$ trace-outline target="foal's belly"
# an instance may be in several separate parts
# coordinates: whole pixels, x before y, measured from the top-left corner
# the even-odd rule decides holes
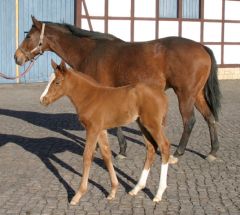
[[[136,106],[127,104],[122,104],[120,103],[114,107],[108,108],[104,115],[102,117],[103,120],[106,128],[111,128],[126,125],[132,122],[136,121],[139,116]],[[123,101],[122,101],[123,103],[125,102]]]
[[[139,116],[137,115],[135,115],[130,117],[122,116],[121,120],[119,117],[114,120],[113,120],[106,122],[105,121],[104,129],[108,129],[121,126],[124,126],[136,121],[137,120]]]

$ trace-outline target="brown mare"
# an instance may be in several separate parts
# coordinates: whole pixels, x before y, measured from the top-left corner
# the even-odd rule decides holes
[[[108,141],[106,129],[128,124],[133,121],[137,121],[144,135],[147,151],[146,159],[142,173],[138,183],[130,193],[132,195],[136,195],[139,191],[145,187],[149,171],[154,159],[157,148],[159,147],[162,154],[162,167],[159,186],[157,193],[153,201],[157,202],[161,200],[163,194],[167,186],[167,176],[168,164],[170,153],[170,145],[163,132],[163,123],[167,110],[167,99],[164,92],[158,85],[138,83],[139,84],[115,88],[102,86],[94,80],[79,72],[67,68],[63,60],[59,66],[52,59],[52,65],[54,71],[46,88],[41,96],[40,100],[43,105],[48,105],[52,103],[63,96],[67,96],[74,105],[80,121],[82,122],[86,129],[86,143],[83,156],[83,175],[79,189],[71,201],[71,205],[76,205],[87,190],[87,186],[90,168],[93,157],[93,153],[98,142],[105,164],[109,172],[112,186],[108,199],[114,199],[118,186],[118,182],[111,159],[111,152]]]
[[[67,24],[61,24],[45,22],[45,27],[44,36],[40,43],[40,37],[44,24],[32,17],[33,25],[28,34],[20,46],[16,51],[15,58],[17,64],[22,65],[29,60],[41,52],[48,51],[54,52],[72,67],[77,70],[89,75],[97,81],[106,86],[120,86],[143,81],[147,81],[154,82],[159,85],[164,89],[173,88],[178,98],[179,103],[179,107],[183,122],[183,133],[178,147],[174,155],[177,157],[183,154],[193,127],[195,123],[194,105],[203,116],[207,123],[209,128],[211,144],[211,150],[209,156],[209,160],[214,160],[219,147],[216,124],[216,120],[218,120],[218,112],[220,108],[220,97],[221,95],[218,82],[216,61],[212,52],[209,48],[198,43],[190,40],[178,37],[170,37],[147,42],[131,43],[125,42],[111,35],[83,30]],[[120,154],[125,155],[126,145],[120,142]]]

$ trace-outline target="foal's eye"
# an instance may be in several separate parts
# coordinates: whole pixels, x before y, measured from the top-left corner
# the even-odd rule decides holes
[[[28,35],[27,34],[26,39],[30,39],[30,35]]]
[[[55,83],[56,85],[60,85],[61,81],[60,80],[56,80]]]

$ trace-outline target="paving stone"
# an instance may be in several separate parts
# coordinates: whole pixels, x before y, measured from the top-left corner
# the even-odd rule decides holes
[[[77,189],[82,176],[83,163],[82,157],[86,137],[84,129],[80,126],[74,109],[67,99],[63,99],[46,108],[39,104],[39,98],[46,84],[10,85],[0,85],[0,206],[0,215],[90,215],[139,215],[143,214],[150,215],[154,214],[161,215],[240,215],[240,200],[239,196],[240,190],[240,147],[239,143],[240,135],[240,104],[239,93],[240,95],[239,80],[234,81],[220,81],[223,96],[222,103],[222,109],[219,119],[218,128],[220,147],[217,160],[211,163],[202,158],[210,151],[208,127],[200,114],[196,111],[196,123],[193,130],[184,156],[180,158],[178,164],[169,166],[168,179],[168,187],[161,202],[156,205],[152,200],[158,188],[160,171],[160,156],[158,155],[150,172],[146,188],[133,197],[128,194],[129,190],[133,188],[138,181],[144,163],[146,151],[136,123],[123,127],[124,133],[127,138],[128,144],[127,158],[123,160],[116,160],[113,155],[113,161],[120,186],[115,200],[109,202],[106,198],[111,186],[108,173],[102,160],[100,152],[96,152],[90,172],[88,192],[77,206],[71,206],[69,202]],[[169,109],[166,130],[166,134],[172,144],[170,151],[174,152],[182,134],[182,123],[178,108],[178,103],[173,91],[167,91],[169,99]],[[115,134],[111,132],[109,136],[112,151],[115,156],[118,152],[119,148]]]

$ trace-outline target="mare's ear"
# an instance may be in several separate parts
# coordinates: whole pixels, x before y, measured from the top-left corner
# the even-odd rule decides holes
[[[52,58],[51,60],[51,64],[53,69],[56,70],[58,65],[56,63]]]
[[[41,21],[39,21],[32,15],[31,14],[32,21],[34,26],[39,30],[41,30],[42,26],[42,25]]]
[[[65,64],[64,60],[61,60],[60,67],[61,70],[63,74],[67,72],[66,62]]]

